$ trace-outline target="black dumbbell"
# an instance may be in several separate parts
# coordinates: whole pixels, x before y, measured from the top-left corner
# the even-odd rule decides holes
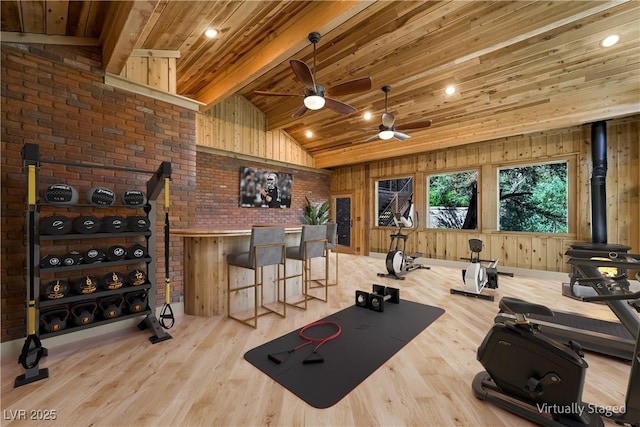
[[[106,258],[107,260],[112,262],[117,261],[124,259],[124,258],[126,254],[126,250],[123,246],[119,245],[114,245],[109,248],[106,253]]]
[[[117,215],[111,216],[105,216],[102,221],[102,226],[105,231],[111,233],[119,232],[123,232],[127,230],[127,223],[124,217]]]
[[[83,234],[87,234],[96,233],[100,231],[101,227],[101,221],[97,217],[90,215],[86,215],[77,217],[73,221],[73,227],[76,232]]]
[[[103,251],[99,249],[93,248],[86,251],[86,252],[83,257],[83,262],[88,264],[92,263],[96,263],[104,261],[106,259],[106,255],[104,251]]]
[[[70,251],[70,252],[66,254],[62,257],[62,261],[61,265],[64,266],[70,266],[77,265],[83,262],[83,256],[80,252],[76,251]]]
[[[362,291],[356,291],[356,295],[355,302],[357,306],[372,309],[370,310],[382,312],[384,311],[384,304],[387,300],[392,303],[399,304],[400,300],[399,295],[399,289],[380,285],[373,284],[373,292],[369,293]]]
[[[71,219],[61,215],[52,215],[44,218],[40,221],[41,232],[45,234],[52,235],[61,235],[69,233],[72,230],[73,226]]]
[[[147,248],[144,246],[140,244],[133,244],[127,251],[126,257],[129,259],[141,259],[146,257],[147,255]]]
[[[59,256],[53,255],[47,255],[40,260],[40,268],[48,268],[57,267],[61,265],[62,261]]]
[[[150,227],[150,220],[145,216],[139,215],[141,216],[129,216],[126,218],[127,224],[127,228],[129,231],[138,232],[148,231]]]

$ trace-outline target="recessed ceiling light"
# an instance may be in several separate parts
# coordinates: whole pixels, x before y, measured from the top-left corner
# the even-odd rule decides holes
[[[610,47],[614,45],[619,41],[620,37],[619,35],[615,34],[607,36],[601,43],[601,47]]]
[[[451,85],[446,87],[445,92],[448,95],[453,95],[456,91],[456,87]]]
[[[365,112],[363,116],[364,120],[368,120],[367,121],[371,120],[372,116],[372,113],[367,111],[368,112]]]
[[[305,134],[307,138],[312,138],[313,136],[313,132],[309,130],[305,132]]]
[[[217,30],[212,28],[205,31],[205,36],[209,38],[214,38],[218,35],[218,31]]]

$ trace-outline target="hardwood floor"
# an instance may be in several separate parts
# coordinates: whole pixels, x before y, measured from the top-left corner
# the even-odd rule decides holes
[[[2,361],[2,392],[3,426],[270,426],[526,426],[531,424],[475,398],[471,390],[471,380],[482,367],[476,359],[476,350],[492,323],[500,296],[516,296],[558,309],[574,311],[609,320],[615,318],[606,306],[579,302],[561,296],[559,282],[518,275],[514,278],[501,276],[494,303],[450,294],[448,289],[461,286],[461,269],[439,266],[412,272],[402,281],[377,277],[376,272],[384,272],[384,259],[340,254],[340,284],[330,289],[330,303],[311,302],[307,311],[289,309],[285,320],[274,315],[260,318],[257,331],[221,316],[209,318],[181,315],[170,333],[173,339],[154,345],[147,340],[148,334],[133,328],[50,348],[49,355],[40,362],[50,370],[50,378],[17,388],[12,383],[23,370],[15,359]],[[243,354],[250,349],[353,304],[355,289],[369,290],[373,282],[401,288],[401,298],[444,308],[445,313],[336,405],[327,409],[317,409],[308,405],[243,359]],[[622,405],[630,371],[627,363],[589,353],[587,357],[589,368],[583,397],[585,401],[602,405]],[[19,410],[25,410],[28,418],[32,410],[56,410],[56,419],[51,421],[12,420]]]

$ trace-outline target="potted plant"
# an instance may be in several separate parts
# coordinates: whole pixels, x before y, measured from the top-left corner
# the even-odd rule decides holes
[[[329,210],[330,206],[327,201],[315,204],[311,203],[305,195],[306,204],[304,216],[306,223],[310,225],[319,225],[326,224],[329,219]]]

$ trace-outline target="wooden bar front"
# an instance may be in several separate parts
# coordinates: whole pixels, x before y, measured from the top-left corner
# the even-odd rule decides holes
[[[172,234],[182,236],[184,241],[184,309],[186,314],[209,317],[216,315],[226,315],[227,267],[226,258],[228,254],[247,251],[250,243],[251,229],[220,230],[206,229],[185,229],[181,230],[171,230]],[[285,227],[286,245],[291,246],[299,244],[301,226]]]

